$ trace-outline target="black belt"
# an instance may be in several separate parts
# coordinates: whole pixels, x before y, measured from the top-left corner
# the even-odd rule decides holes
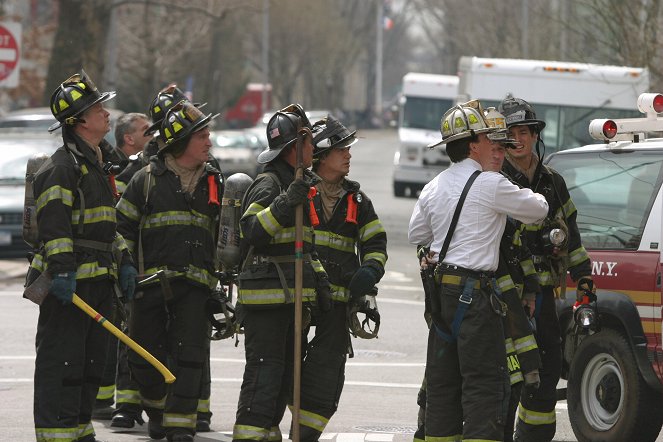
[[[480,271],[469,269],[464,268],[459,266],[442,263],[438,263],[436,270],[436,273],[450,273],[455,274],[460,276],[464,276],[471,277],[475,279],[489,279],[494,277],[494,271]]]

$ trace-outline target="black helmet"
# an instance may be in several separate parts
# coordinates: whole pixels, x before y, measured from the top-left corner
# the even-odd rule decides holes
[[[270,162],[277,157],[284,148],[296,141],[298,128],[305,128],[312,129],[310,122],[303,108],[298,104],[292,104],[277,112],[271,117],[267,125],[266,130],[268,145],[267,149],[260,153],[256,161],[260,164],[265,164]]]
[[[48,131],[52,132],[62,126],[62,124],[73,125],[79,121],[78,117],[88,109],[97,103],[104,102],[115,97],[116,91],[100,93],[92,81],[82,68],[80,74],[76,73],[60,84],[52,94],[50,100],[50,106],[52,114],[58,121],[49,127]]]
[[[315,123],[313,130],[314,157],[316,157],[332,148],[346,148],[351,146],[359,140],[355,137],[356,131],[352,132],[336,119],[329,114],[326,118]]]
[[[212,115],[212,114],[205,115],[192,103],[186,100],[181,100],[167,111],[160,128],[160,133],[164,143],[162,150],[173,145],[176,142],[185,138],[191,134],[208,126],[212,119],[216,118],[219,114]]]
[[[533,108],[529,103],[522,99],[512,97],[510,94],[499,104],[498,111],[506,117],[507,128],[511,128],[512,126],[525,125],[535,126],[535,130],[539,133],[545,128],[546,124],[544,121],[537,119],[536,114]]]
[[[188,100],[185,94],[173,83],[169,85],[157,93],[148,110],[148,113],[153,123],[144,133],[145,136],[155,133],[160,127],[162,121],[169,109],[176,104],[183,100]]]

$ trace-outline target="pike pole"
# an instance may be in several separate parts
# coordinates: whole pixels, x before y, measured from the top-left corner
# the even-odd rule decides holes
[[[299,442],[300,438],[300,431],[299,424],[301,401],[300,389],[301,385],[301,356],[302,332],[302,308],[303,286],[303,204],[300,204],[295,207],[295,289],[294,348],[293,391],[293,407],[292,411],[293,417],[292,442]],[[295,179],[302,179],[304,174],[303,159],[303,144],[308,134],[308,130],[300,126],[297,133],[296,150],[296,160]]]

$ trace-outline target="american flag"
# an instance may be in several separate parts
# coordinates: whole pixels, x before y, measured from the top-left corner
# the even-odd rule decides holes
[[[270,138],[273,139],[279,136],[280,134],[278,126],[277,128],[272,129],[270,132]]]

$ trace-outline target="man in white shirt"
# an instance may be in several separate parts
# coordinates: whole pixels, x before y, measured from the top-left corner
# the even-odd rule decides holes
[[[442,118],[442,141],[430,147],[445,143],[447,152],[453,164],[425,186],[416,204],[410,221],[409,240],[412,244],[430,244],[430,260],[439,262],[435,271],[439,289],[431,301],[432,325],[429,332],[426,374],[427,382],[426,437],[491,441],[501,441],[509,395],[509,383],[502,322],[503,304],[494,289],[495,285],[493,274],[498,264],[500,239],[504,230],[507,215],[526,223],[541,219],[547,215],[548,205],[544,197],[512,184],[499,173],[487,171],[478,175],[468,192],[446,252],[440,260],[439,255],[452,222],[454,211],[464,187],[472,175],[483,170],[497,170],[495,166],[503,161],[505,153],[503,145],[491,139],[495,131],[486,122],[479,101],[473,101],[453,107]]]

